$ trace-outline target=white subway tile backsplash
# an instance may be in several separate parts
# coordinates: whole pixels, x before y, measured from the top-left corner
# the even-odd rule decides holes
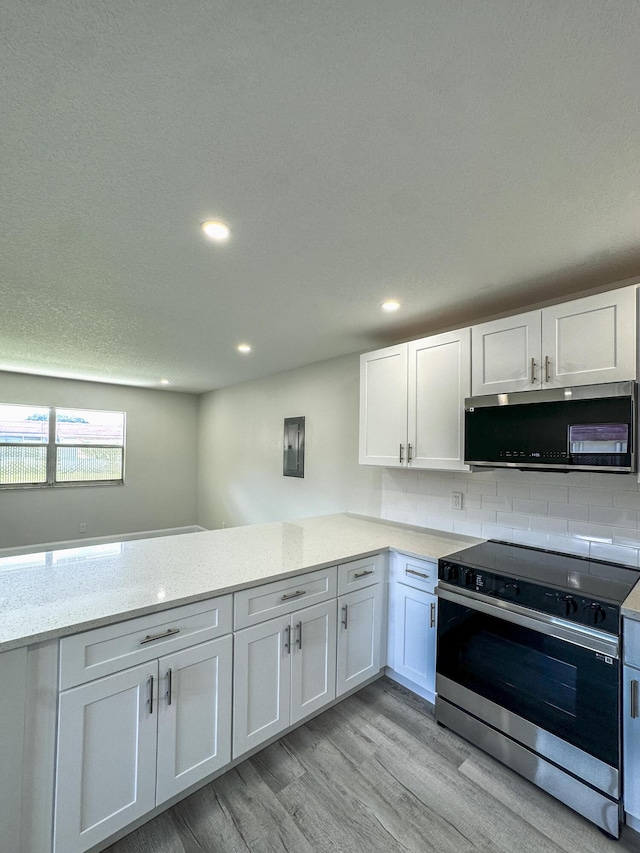
[[[589,541],[598,541],[611,544],[613,539],[613,527],[588,522],[568,521],[568,532],[570,536]]]
[[[637,474],[616,474],[616,475],[601,473],[589,473],[590,486],[597,488],[602,488],[611,489],[615,491],[638,491]]]
[[[495,481],[486,480],[472,479],[467,486],[467,493],[485,496],[486,495],[497,495],[497,485]]]
[[[530,487],[530,499],[559,503],[568,501],[568,486],[562,486],[547,484],[537,485],[533,483]]]
[[[573,487],[569,489],[569,502],[577,504],[586,504],[592,506],[613,506],[613,494],[611,490],[582,488]]]
[[[483,495],[481,499],[481,507],[484,509],[492,509],[492,510],[509,512],[513,511],[513,502],[512,498],[503,496]]]
[[[547,536],[548,542],[547,547],[552,550],[564,552],[586,557],[589,556],[590,542],[586,540],[579,539],[568,536]]]
[[[478,523],[472,523],[468,521],[458,521],[454,520],[453,532],[461,535],[465,535],[483,539],[482,529],[482,525]]]
[[[517,499],[513,498],[513,512],[540,516],[548,516],[548,503],[545,501],[526,499]]]
[[[596,559],[618,562],[628,565],[638,566],[638,550],[631,548],[610,544],[594,542],[590,546],[590,556]]]
[[[382,518],[445,531],[485,538],[494,538],[586,556],[594,556],[636,566],[640,564],[640,488],[634,475],[590,474],[586,472],[559,473],[500,470],[469,473],[386,469],[382,473]],[[463,511],[451,509],[451,495],[452,491],[463,492]]]
[[[496,524],[497,519],[496,515],[496,511],[484,509],[477,509],[467,508],[467,520],[473,522],[477,522],[481,524],[485,523],[492,524]]]
[[[556,518],[536,516],[532,516],[530,522],[530,529],[532,530],[546,533],[550,535],[568,535],[568,520],[560,518]]]
[[[556,517],[568,519],[587,521],[589,517],[589,505],[583,504],[558,503],[550,502],[548,505],[548,512],[550,517]]]
[[[503,512],[497,512],[497,523],[501,526],[517,529],[529,530],[530,524],[531,519],[528,515]]]
[[[612,507],[590,506],[589,513],[589,520],[599,524],[611,525],[613,527],[617,527],[637,529],[638,525],[638,513],[635,511]]]
[[[634,491],[613,492],[613,506],[634,510],[640,510],[640,492]]]
[[[507,498],[530,498],[530,488],[529,484],[514,482],[499,482],[497,484],[497,495]]]
[[[504,527],[496,525],[486,524],[482,524],[482,536],[488,539],[497,539],[507,541],[514,541],[514,530],[509,527]]]

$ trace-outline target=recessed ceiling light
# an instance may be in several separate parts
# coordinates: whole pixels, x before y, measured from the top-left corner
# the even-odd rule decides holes
[[[224,222],[217,220],[207,220],[201,224],[201,228],[204,234],[213,241],[220,242],[225,242],[229,238],[231,231],[230,227]]]
[[[242,353],[247,353],[251,352],[252,348],[249,344],[244,343],[237,346],[237,350]]]
[[[170,384],[170,380],[166,379],[161,379],[160,382],[161,385],[168,385]]]
[[[400,303],[395,300],[387,300],[381,304],[382,310],[389,313],[397,311],[400,307]]]

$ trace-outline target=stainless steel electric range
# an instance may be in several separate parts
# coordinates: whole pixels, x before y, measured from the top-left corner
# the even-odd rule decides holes
[[[620,605],[640,577],[639,569],[491,540],[455,553],[439,561],[436,719],[491,754],[598,825],[612,837],[619,837],[621,820],[621,628]]]

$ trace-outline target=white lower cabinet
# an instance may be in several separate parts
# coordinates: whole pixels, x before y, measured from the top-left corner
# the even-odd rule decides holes
[[[340,696],[377,674],[383,665],[382,644],[382,619],[384,586],[378,582],[374,584],[348,593],[339,597],[338,602],[339,623],[338,632],[336,695]]]
[[[389,626],[389,651],[387,675],[431,702],[435,702],[435,676],[437,621],[437,600],[434,591],[437,575],[437,566],[433,563],[395,554],[390,583]]]
[[[54,826],[54,853],[81,853],[100,843],[178,793],[231,762],[231,692],[233,640],[230,634],[159,656],[152,643],[174,642],[186,623],[176,619],[175,626],[158,634],[144,634],[131,648],[134,655],[142,647],[151,660],[61,691],[59,698],[58,747]],[[78,646],[99,647],[101,637],[113,635],[113,626],[89,632],[61,641],[61,661],[69,654],[74,661]],[[134,620],[122,626],[123,637],[140,623],[143,631],[150,630],[146,622]],[[227,598],[223,623],[231,625],[231,598]],[[199,614],[204,621],[211,621],[212,610]],[[203,611],[202,604],[191,610]]]
[[[234,759],[267,740],[325,705],[335,698],[336,642],[336,599],[331,599],[317,605],[237,631],[235,637],[233,738],[233,753]]]

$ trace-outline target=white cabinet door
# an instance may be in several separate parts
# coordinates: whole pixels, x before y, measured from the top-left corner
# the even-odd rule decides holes
[[[235,758],[280,732],[289,725],[290,705],[291,667],[290,663],[291,643],[290,617],[286,615],[236,632],[234,643],[233,757]]]
[[[623,762],[624,774],[623,781],[624,803],[624,810],[640,822],[640,709],[637,705],[640,701],[640,670],[627,665],[623,667]]]
[[[362,355],[360,361],[360,414],[359,437],[359,463],[395,467],[406,464],[407,450],[407,344],[402,344]]]
[[[627,287],[542,309],[542,342],[543,386],[548,387],[559,387],[631,380],[636,379],[636,287]]]
[[[225,636],[161,658],[159,662],[160,690],[158,709],[157,787],[156,803],[160,804],[230,762],[231,754],[232,637]]]
[[[292,641],[291,660],[291,724],[295,723],[326,705],[336,697],[336,599],[293,613],[291,620]]]
[[[541,311],[534,311],[477,325],[471,328],[472,354],[472,396],[515,392],[523,390],[534,390],[541,387]]]
[[[20,832],[21,806],[21,786],[15,782],[21,778],[23,767],[23,751],[26,705],[27,665],[27,648],[23,648],[7,651],[0,654],[0,718],[2,725],[0,732],[0,811],[0,825],[2,829],[2,843],[6,850],[21,850]]]
[[[434,702],[435,696],[436,621],[436,595],[401,584],[396,584],[394,590],[394,653],[391,667],[398,674],[412,683],[422,688],[421,695],[427,696]]]
[[[469,470],[464,463],[464,401],[470,394],[470,329],[466,328],[412,342],[408,346],[408,460],[411,467],[444,470]]]
[[[157,662],[153,661],[66,691],[60,695],[54,845],[55,853],[81,853],[148,812],[155,806],[157,689]]]
[[[380,583],[341,596],[338,600],[338,634],[336,695],[340,696],[378,673],[382,665],[381,630],[383,590]]]

